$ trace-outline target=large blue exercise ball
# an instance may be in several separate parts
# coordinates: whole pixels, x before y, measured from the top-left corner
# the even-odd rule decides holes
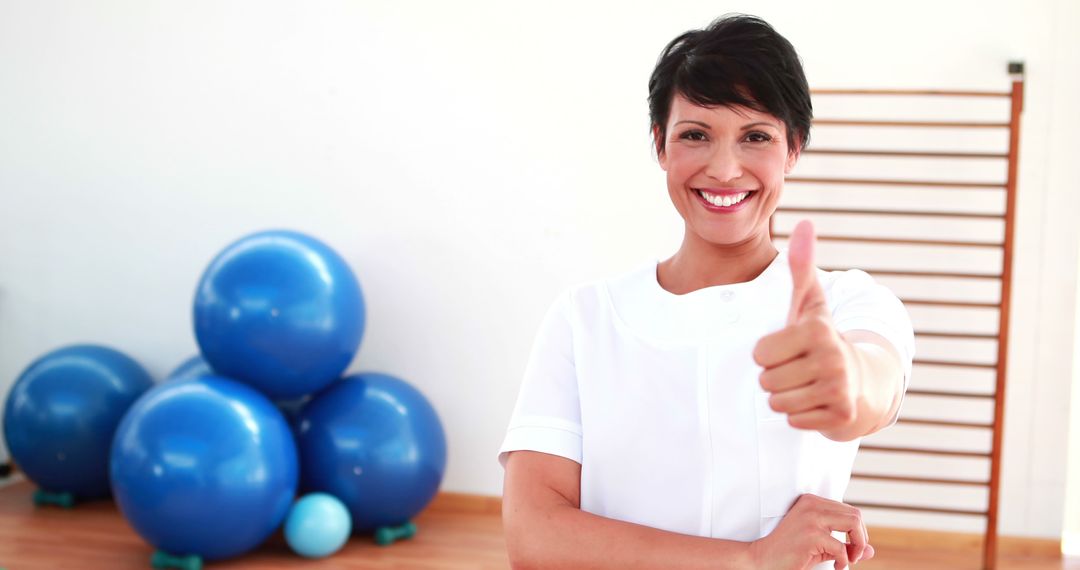
[[[316,392],[338,378],[349,365],[359,347],[365,324],[365,310],[360,285],[348,265],[333,249],[313,238],[293,231],[266,231],[245,237],[230,245],[212,261],[199,282],[194,301],[194,329],[201,353],[218,374],[251,384],[273,399],[289,399]]]
[[[247,385],[217,376],[204,376],[168,382],[147,392],[132,407],[117,430],[110,461],[113,493],[122,514],[140,536],[156,548],[175,555],[197,555],[209,560],[237,556],[258,546],[281,524],[288,512],[298,484],[297,451],[291,430],[279,410],[263,395]]]
[[[434,408],[418,390],[402,380],[385,374],[365,373],[344,378],[317,396],[301,410],[295,424],[301,461],[301,487],[307,491],[329,493],[343,502],[350,511],[354,532],[369,532],[379,527],[403,524],[420,512],[435,496],[445,471],[447,455],[445,433]]]
[[[193,378],[204,375],[211,375],[215,372],[201,355],[195,355],[190,357],[173,369],[166,377],[166,381],[186,379]]]
[[[113,436],[125,413],[141,394],[153,386],[152,377],[135,360],[112,348],[93,345],[75,345],[52,351],[34,361],[16,380],[7,398],[4,417],[4,434],[12,458],[33,482],[48,492],[72,494],[76,499],[91,499],[109,495],[108,462]]]

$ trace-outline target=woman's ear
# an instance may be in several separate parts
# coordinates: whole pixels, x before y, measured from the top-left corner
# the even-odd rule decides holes
[[[791,171],[795,166],[801,154],[801,150],[797,149],[795,150],[789,151],[785,165],[785,175],[790,174]]]
[[[667,171],[667,164],[666,149],[663,143],[663,135],[661,132],[659,125],[654,124],[652,130],[652,137],[659,164],[663,170]]]

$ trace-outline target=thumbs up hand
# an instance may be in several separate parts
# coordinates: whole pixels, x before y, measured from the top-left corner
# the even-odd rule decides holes
[[[827,437],[829,432],[840,432],[852,426],[857,420],[857,404],[862,388],[856,351],[834,328],[823,288],[817,278],[814,262],[815,236],[812,223],[804,220],[797,225],[790,237],[788,258],[793,281],[793,295],[785,328],[760,339],[753,352],[754,361],[764,369],[760,377],[761,387],[770,394],[769,405],[775,411],[787,414],[789,425],[796,428],[821,431]]]

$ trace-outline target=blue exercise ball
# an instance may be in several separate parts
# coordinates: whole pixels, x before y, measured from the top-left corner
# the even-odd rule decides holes
[[[258,546],[282,523],[290,508],[298,483],[298,457],[293,435],[281,413],[266,397],[249,386],[218,376],[204,376],[168,382],[147,392],[132,407],[117,430],[110,461],[113,492],[121,512],[139,535],[156,548],[174,555],[196,555],[212,560],[237,556]]]
[[[348,510],[337,498],[325,493],[311,493],[299,499],[293,506],[286,520],[284,534],[287,543],[293,551],[302,556],[310,558],[319,558],[328,556],[340,550],[351,534],[351,520]]]
[[[251,384],[273,399],[290,399],[318,391],[339,377],[350,363],[359,347],[365,325],[365,310],[360,285],[344,259],[322,242],[300,233],[280,230],[261,232],[245,237],[230,245],[212,260],[198,284],[194,302],[194,329],[202,354],[215,371],[224,376]]]
[[[369,532],[379,527],[402,525],[420,512],[435,496],[445,471],[446,461],[446,442],[444,430],[434,408],[418,390],[402,380],[385,374],[365,373],[344,378],[318,395],[301,410],[295,423],[301,462],[301,488],[307,491],[328,493],[340,499],[350,511],[354,532]]]
[[[193,378],[204,375],[211,375],[215,372],[201,355],[194,355],[187,359],[171,371],[166,377],[166,381],[186,379]]]
[[[125,413],[141,394],[153,386],[152,377],[135,360],[112,348],[93,345],[75,345],[52,351],[34,361],[16,380],[7,398],[4,416],[4,433],[10,454],[29,479],[48,492],[69,493],[77,499],[90,499],[109,496],[108,461],[113,436]]]

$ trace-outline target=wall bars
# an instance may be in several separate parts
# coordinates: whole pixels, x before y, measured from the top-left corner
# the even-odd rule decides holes
[[[916,359],[901,417],[896,425],[863,440],[846,500],[863,509],[870,524],[983,533],[983,568],[993,569],[995,565],[1012,268],[1019,126],[1023,100],[1022,64],[1010,63],[1011,91],[984,91],[827,89],[813,91],[816,116],[811,142],[787,182],[781,204],[770,223],[775,239],[783,245],[798,219],[813,219],[818,235],[818,266],[827,270],[862,269],[900,296],[911,315],[916,334]]]

